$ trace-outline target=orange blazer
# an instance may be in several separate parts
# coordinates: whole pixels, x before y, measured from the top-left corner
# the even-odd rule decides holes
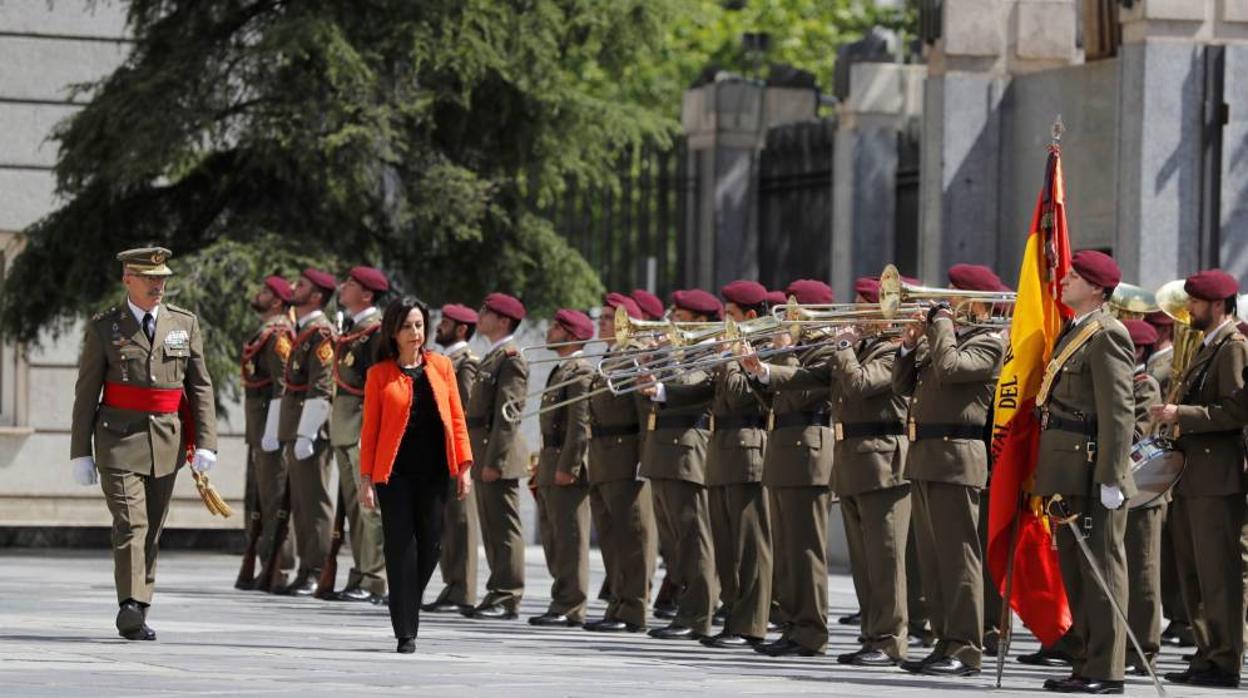
[[[377,484],[388,481],[410,415],[412,396],[412,379],[404,374],[395,360],[384,360],[368,369],[364,393],[364,406],[360,444],[360,473]],[[448,357],[425,350],[426,371],[444,429],[445,450],[449,472],[453,478],[471,465],[473,457],[453,364]]]

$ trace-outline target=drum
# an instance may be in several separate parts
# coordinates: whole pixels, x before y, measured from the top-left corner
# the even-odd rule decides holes
[[[1174,448],[1170,440],[1162,437],[1150,437],[1140,441],[1134,445],[1129,454],[1131,470],[1138,493],[1127,501],[1129,510],[1146,506],[1165,494],[1177,483],[1182,474],[1186,459],[1182,452]]]

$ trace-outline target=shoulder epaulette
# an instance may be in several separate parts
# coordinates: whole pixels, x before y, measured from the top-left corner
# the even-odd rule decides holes
[[[165,304],[165,306],[169,311],[178,313],[189,316],[194,317],[194,313],[188,310],[172,304]]]

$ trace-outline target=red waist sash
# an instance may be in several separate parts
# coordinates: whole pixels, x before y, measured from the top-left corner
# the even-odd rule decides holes
[[[186,460],[190,460],[195,448],[195,422],[188,401],[182,388],[165,389],[130,385],[106,381],[104,385],[102,404],[113,408],[164,414],[178,413],[182,426],[183,445],[186,453]]]

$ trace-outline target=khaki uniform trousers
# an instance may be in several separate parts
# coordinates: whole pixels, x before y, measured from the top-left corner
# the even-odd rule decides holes
[[[977,488],[935,481],[913,480],[912,485],[912,524],[915,529],[925,599],[937,643],[932,654],[937,657],[953,657],[974,668],[980,668],[982,661],[983,603],[982,556],[977,528],[980,492]]]
[[[487,593],[482,606],[500,605],[512,611],[517,611],[524,591],[524,542],[522,524],[520,516],[520,485],[518,479],[500,479],[490,483],[474,481],[482,541],[490,571],[486,584]]]
[[[677,590],[677,615],[673,623],[704,635],[710,634],[712,606],[718,593],[715,571],[715,561],[710,525],[708,492],[706,486],[682,480],[652,479],[651,484],[656,519],[660,532],[665,529],[673,547],[668,563],[668,574],[672,576]]]
[[[725,633],[764,639],[770,614],[772,575],[772,543],[766,491],[760,482],[752,482],[709,487],[709,498],[716,569],[721,587],[720,597],[727,611],[724,628]]]
[[[1171,509],[1174,548],[1184,602],[1196,640],[1197,652],[1189,667],[1195,672],[1215,667],[1236,676],[1240,676],[1244,653],[1245,587],[1244,583],[1245,537],[1248,533],[1245,518],[1245,495],[1241,493],[1222,496],[1175,496]]]
[[[784,576],[773,576],[781,606],[781,616],[791,624],[781,637],[819,654],[826,653],[828,641],[827,617],[828,611],[827,531],[832,493],[827,486],[796,486],[792,487],[768,487],[775,559],[786,561]]]
[[[1129,626],[1139,643],[1146,656],[1139,659],[1129,640],[1126,649],[1129,664],[1136,664],[1143,659],[1151,662],[1160,650],[1161,618],[1161,554],[1162,526],[1167,507],[1164,503],[1156,506],[1128,511],[1124,542],[1128,585],[1128,604],[1127,611]]]
[[[261,535],[257,543],[257,555],[261,563],[260,581],[270,580],[269,562],[274,559],[274,549],[278,528],[286,527],[277,558],[277,569],[273,579],[277,586],[284,586],[290,583],[295,569],[295,557],[294,532],[290,529],[289,510],[283,514],[286,518],[279,518],[289,486],[285,459],[282,450],[266,452],[258,447],[250,448],[262,521]]]
[[[1072,673],[1088,679],[1121,681],[1124,677],[1125,654],[1128,643],[1125,627],[1116,618],[1110,601],[1097,583],[1089,562],[1081,552],[1068,526],[1059,524],[1057,531],[1058,555],[1064,584],[1067,590],[1073,618],[1073,625],[1064,638],[1073,655]],[[1070,496],[1065,499],[1079,517],[1076,522],[1087,539],[1087,543],[1120,608],[1127,608],[1127,571],[1124,541],[1127,522],[1126,506],[1110,511],[1100,504],[1099,499],[1080,496]]]
[[[334,502],[330,495],[331,472],[329,440],[318,438],[314,443],[314,453],[305,460],[297,460],[294,455],[294,442],[286,443],[287,470],[291,492],[291,512],[299,561],[298,570],[300,578],[318,577],[329,551],[332,538]]]
[[[656,567],[657,541],[650,483],[646,481],[620,480],[590,485],[590,504],[611,597],[604,615],[606,620],[615,620],[644,627],[651,582]]]
[[[552,576],[551,601],[547,611],[552,614],[568,616],[571,621],[584,622],[589,582],[588,561],[590,518],[588,497],[589,489],[583,482],[566,486],[550,485],[539,487],[539,500],[538,513],[540,518],[541,534],[548,570]]]
[[[1190,627],[1190,623],[1184,603],[1180,586],[1179,573],[1174,551],[1174,537],[1172,529],[1170,506],[1163,515],[1161,551],[1161,594],[1164,617],[1181,627]]]
[[[909,635],[921,638],[930,638],[930,632],[928,612],[922,581],[917,543],[912,500],[912,511],[911,524],[905,554],[905,566],[907,582],[907,611],[909,630]]]
[[[882,650],[895,659],[904,660],[907,656],[908,641],[907,596],[904,548],[907,544],[911,515],[910,485],[881,489],[841,498],[841,509],[845,527],[854,583],[861,602],[861,631],[864,647]]]
[[[448,498],[445,508],[442,547],[440,559],[441,575],[445,586],[435,603],[452,603],[464,606],[474,605],[476,601],[478,552],[477,553],[478,523],[476,496],[478,482],[462,500],[458,498],[456,479],[452,478],[449,487]]]
[[[346,588],[359,587],[379,596],[386,594],[385,561],[383,547],[381,509],[366,509],[359,505],[359,449],[357,445],[333,447],[339,471],[339,484],[342,501],[345,508],[354,566],[348,573]]]
[[[100,468],[99,481],[113,520],[111,540],[113,550],[115,589],[119,603],[132,599],[144,604],[150,604],[153,596],[159,540],[168,512],[177,472],[158,478],[115,469]]]

